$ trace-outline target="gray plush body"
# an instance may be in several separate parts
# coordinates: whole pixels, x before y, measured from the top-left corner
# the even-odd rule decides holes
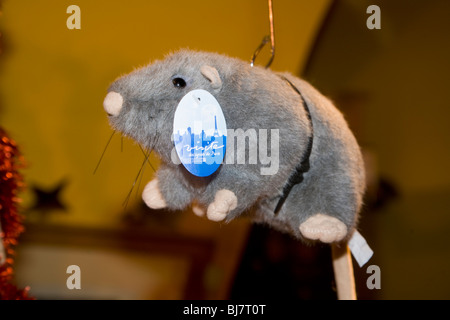
[[[157,187],[168,209],[184,209],[194,201],[206,210],[216,200],[219,190],[229,190],[237,197],[237,203],[226,210],[226,222],[242,214],[251,216],[254,221],[267,223],[277,229],[303,239],[321,240],[325,242],[339,241],[350,235],[356,224],[365,188],[364,168],[360,149],[344,118],[331,102],[306,82],[289,74],[282,74],[298,88],[307,103],[312,119],[314,134],[309,171],[304,174],[304,181],[293,188],[277,216],[274,209],[290,176],[305,152],[312,130],[300,97],[286,81],[273,71],[256,66],[252,67],[247,62],[217,54],[182,50],[117,79],[109,88],[108,92],[118,93],[115,105],[120,104],[120,108],[112,108],[113,103],[105,101],[105,108],[110,115],[109,119],[113,128],[132,138],[149,150],[153,150],[160,156],[162,163],[157,173]],[[279,168],[275,175],[261,175],[261,168],[268,165],[263,163],[250,164],[224,163],[213,175],[203,178],[193,176],[180,164],[174,164],[172,160],[173,143],[171,139],[174,115],[178,103],[185,94],[193,89],[203,89],[211,93],[218,101],[222,109],[229,129],[279,129]],[[317,214],[335,218],[346,226],[345,234],[327,241],[309,236],[298,227]],[[185,79],[186,86],[178,87],[173,84],[173,78]],[[325,225],[325,233],[333,231]],[[227,154],[231,147],[227,140]]]

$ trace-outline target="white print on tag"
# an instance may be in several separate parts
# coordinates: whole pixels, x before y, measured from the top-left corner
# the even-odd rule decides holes
[[[373,250],[369,247],[366,241],[362,235],[357,231],[355,230],[351,238],[348,243],[348,245],[352,253],[352,254],[360,267],[361,267],[369,261],[373,254]]]

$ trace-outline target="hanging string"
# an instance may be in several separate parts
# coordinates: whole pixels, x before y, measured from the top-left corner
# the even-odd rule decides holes
[[[275,53],[275,45],[274,28],[274,24],[273,9],[272,0],[268,0],[269,14],[270,35],[266,35],[262,40],[260,44],[255,51],[252,56],[250,64],[252,68],[256,59],[256,58],[265,45],[270,42],[271,44],[271,56],[268,62],[265,67],[265,68],[269,68],[272,63],[274,59]]]

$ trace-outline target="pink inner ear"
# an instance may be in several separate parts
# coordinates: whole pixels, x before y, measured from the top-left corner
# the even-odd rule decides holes
[[[208,65],[203,65],[200,70],[203,76],[206,78],[211,82],[211,86],[215,89],[220,89],[222,85],[222,81],[218,72],[217,69]]]

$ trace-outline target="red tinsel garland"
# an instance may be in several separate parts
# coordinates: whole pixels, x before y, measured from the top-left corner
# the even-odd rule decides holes
[[[3,247],[0,242],[0,300],[25,300],[34,299],[28,295],[29,288],[19,289],[12,283],[13,277],[14,248],[17,244],[17,240],[20,234],[24,231],[23,223],[23,218],[18,212],[18,204],[20,201],[18,194],[19,190],[24,187],[23,177],[17,170],[22,166],[24,162],[15,142],[9,138],[4,130],[0,127],[0,241],[3,241]],[[2,257],[6,252],[6,256],[2,262]]]

